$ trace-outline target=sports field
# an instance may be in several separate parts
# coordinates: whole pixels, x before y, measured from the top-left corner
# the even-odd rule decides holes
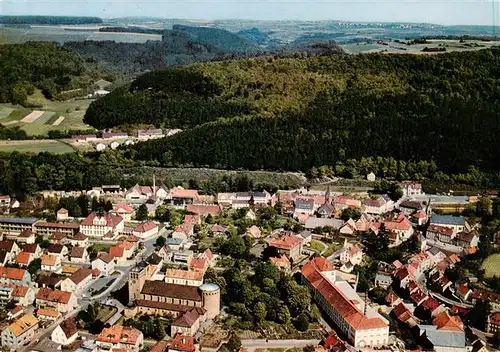
[[[499,253],[488,256],[482,265],[482,269],[484,269],[486,273],[485,272],[486,277],[500,276],[500,253]]]
[[[35,103],[40,106],[32,109],[6,104],[0,104],[0,124],[9,127],[18,127],[29,135],[47,135],[48,131],[55,130],[61,131],[70,130],[84,130],[92,128],[83,122],[85,112],[92,100],[87,100],[53,101],[45,99],[38,90],[33,95],[28,98],[28,102]]]
[[[60,141],[54,140],[18,140],[12,141],[0,140],[0,152],[11,152],[15,151],[27,153],[32,153],[49,152],[57,154],[70,153],[75,151],[72,147]]]

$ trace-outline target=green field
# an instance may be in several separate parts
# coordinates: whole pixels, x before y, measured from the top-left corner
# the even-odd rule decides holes
[[[84,130],[93,128],[82,121],[86,110],[92,101],[87,99],[81,100],[57,101],[53,101],[45,99],[40,91],[36,91],[33,95],[28,98],[28,103],[41,107],[33,108],[26,108],[9,104],[0,104],[0,123],[8,127],[19,127],[29,135],[45,135],[52,130],[64,131],[69,130]],[[44,111],[43,115],[31,123],[20,122],[23,118],[35,110]],[[60,116],[64,116],[64,120],[59,125],[55,126],[53,124]]]
[[[488,256],[486,259],[483,263],[481,268],[485,270],[485,276],[487,277],[500,276],[500,253],[499,253]]]
[[[57,154],[70,153],[75,151],[72,147],[62,142],[55,140],[27,140],[23,141],[0,141],[0,152],[8,152],[17,151],[19,152],[30,153],[49,152]]]

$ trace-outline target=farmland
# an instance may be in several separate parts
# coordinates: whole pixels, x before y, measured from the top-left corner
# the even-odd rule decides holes
[[[483,263],[481,268],[485,270],[485,276],[490,278],[496,276],[500,276],[500,253],[496,253],[498,254],[494,254],[490,255]]]
[[[56,154],[70,153],[75,151],[72,147],[65,143],[61,141],[55,140],[30,140],[8,141],[2,140],[0,143],[0,152],[11,152],[16,151],[24,153],[29,153],[50,152]]]
[[[35,92],[34,96],[30,96],[28,102],[37,108],[28,108],[6,104],[0,104],[0,124],[9,127],[19,127],[29,135],[45,135],[52,130],[64,131],[69,130],[84,130],[92,128],[83,122],[85,112],[92,100],[86,100],[54,101],[44,99],[40,92]]]

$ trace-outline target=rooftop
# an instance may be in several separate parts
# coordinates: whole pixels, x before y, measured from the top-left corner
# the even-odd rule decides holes
[[[176,269],[167,269],[165,275],[166,278],[182,279],[189,280],[195,280],[199,281],[203,280],[203,273],[196,271],[191,271]]]
[[[464,226],[465,224],[465,218],[462,216],[442,215],[432,215],[430,223],[433,224],[449,225],[458,226]]]
[[[171,284],[159,281],[154,281],[146,280],[141,292],[141,294],[156,296],[166,297],[189,300],[196,301],[202,301],[202,297],[200,292],[198,288],[196,287],[184,285]]]
[[[297,236],[291,235],[286,235],[282,237],[274,240],[269,244],[270,246],[282,249],[292,249],[298,246],[302,243],[302,239]]]
[[[104,328],[100,334],[96,337],[96,341],[102,342],[117,343],[135,345],[137,341],[141,336],[142,332],[132,327],[127,327],[120,325],[115,325],[109,328]]]
[[[30,314],[26,314],[17,320],[8,327],[11,332],[16,336],[20,336],[37,325],[38,323],[38,319],[34,317],[34,316]]]

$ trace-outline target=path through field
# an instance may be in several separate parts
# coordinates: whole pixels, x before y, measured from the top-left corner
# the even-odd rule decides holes
[[[57,126],[64,121],[65,117],[63,116],[59,116],[61,117],[58,117],[56,121],[53,124],[53,126]]]
[[[20,122],[28,123],[32,123],[42,116],[44,112],[42,111],[33,111],[22,119],[21,118]]]

